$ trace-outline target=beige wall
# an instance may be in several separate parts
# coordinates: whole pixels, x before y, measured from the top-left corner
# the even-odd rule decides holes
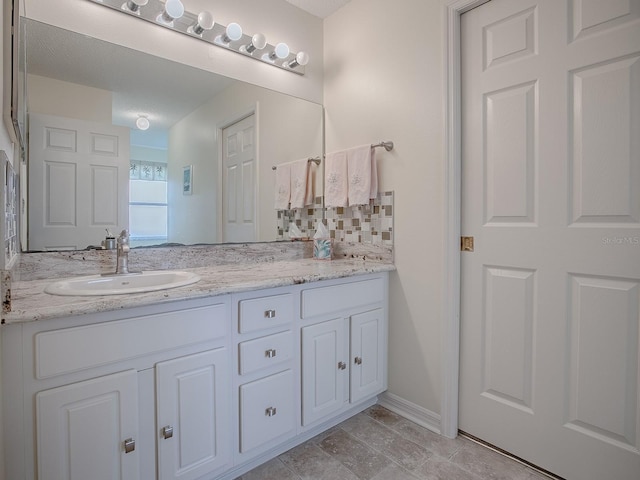
[[[196,67],[322,103],[323,72],[322,65],[322,20],[304,12],[281,0],[191,0],[184,2],[188,10],[195,13],[205,9],[211,10],[217,23],[227,25],[232,22],[238,22],[246,33],[262,32],[270,43],[286,42],[294,53],[303,50],[309,53],[311,60],[303,77],[257,61],[239,60],[239,56],[220,48],[131,17],[84,0],[25,0],[26,17],[46,23]]]
[[[397,269],[390,282],[390,342],[389,391],[436,414],[440,413],[442,384],[440,343],[443,318],[442,302],[444,257],[443,238],[444,199],[443,184],[444,167],[443,148],[444,123],[443,80],[443,7],[447,0],[354,0],[325,20],[324,24],[325,62],[324,102],[326,110],[326,149],[330,151],[369,142],[393,139],[396,150],[378,155],[382,190],[394,190],[394,252]]]
[[[27,75],[28,109],[29,113],[38,113],[78,119],[100,123],[112,124],[112,95],[110,91],[85,86],[62,81],[51,78],[34,75]]]

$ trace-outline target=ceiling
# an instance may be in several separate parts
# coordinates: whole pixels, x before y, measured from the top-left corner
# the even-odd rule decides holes
[[[320,18],[325,18],[333,13],[348,3],[351,0],[286,0],[287,2],[312,14]]]

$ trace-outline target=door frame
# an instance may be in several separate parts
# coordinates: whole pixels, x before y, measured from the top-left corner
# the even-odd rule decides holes
[[[444,107],[445,119],[444,151],[445,155],[444,183],[445,226],[444,231],[445,259],[444,278],[442,346],[442,394],[441,398],[440,433],[449,438],[455,438],[458,433],[460,334],[460,309],[461,293],[460,246],[461,224],[461,146],[461,35],[460,20],[462,14],[491,0],[449,0],[444,7],[444,71],[445,103]]]
[[[259,201],[260,185],[259,164],[259,103],[257,100],[251,107],[240,111],[223,121],[216,124],[217,154],[218,161],[217,172],[218,179],[217,184],[217,193],[216,197],[217,205],[217,224],[216,231],[217,243],[223,243],[223,208],[222,204],[223,200],[223,194],[222,190],[223,184],[223,167],[222,163],[223,155],[223,130],[232,125],[239,122],[254,114],[254,142],[256,166],[254,209],[256,212],[255,235],[258,239],[260,230],[259,215],[257,208]]]

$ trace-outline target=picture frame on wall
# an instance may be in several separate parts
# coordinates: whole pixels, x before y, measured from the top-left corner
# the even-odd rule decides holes
[[[184,167],[183,168],[183,195],[192,195],[193,171],[193,165],[189,165]]]

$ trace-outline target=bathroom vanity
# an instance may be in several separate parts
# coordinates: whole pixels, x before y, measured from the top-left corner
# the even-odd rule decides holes
[[[87,298],[47,296],[38,292],[46,282],[29,282],[32,294],[16,300],[16,313],[7,315],[3,328],[4,417],[7,478],[50,480],[75,478],[98,479],[232,479],[372,405],[387,386],[388,272],[394,268],[391,264],[345,260],[330,262],[301,261],[270,264],[270,274],[262,267],[246,267],[244,282],[218,268],[198,272],[203,280],[191,286],[147,294]],[[30,314],[20,308],[30,296],[35,307]]]

